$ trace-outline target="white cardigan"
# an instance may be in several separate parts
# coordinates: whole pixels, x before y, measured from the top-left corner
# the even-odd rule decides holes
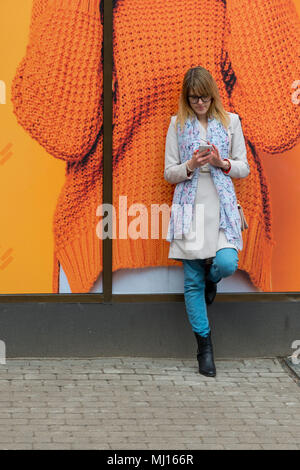
[[[228,243],[224,231],[219,228],[219,197],[210,172],[210,165],[207,164],[200,168],[195,199],[191,229],[188,235],[183,235],[183,239],[175,239],[171,241],[168,257],[179,260],[184,259],[203,259],[216,256],[216,251],[222,248],[228,247],[235,248],[233,244]],[[227,176],[237,178],[244,178],[251,172],[247,160],[247,152],[241,124],[238,114],[229,112],[230,122],[228,129],[229,141],[229,158],[231,165],[231,169]],[[187,176],[186,162],[181,163],[179,153],[175,123],[176,115],[171,117],[170,123],[166,138],[165,151],[165,162],[164,177],[169,183],[174,184],[192,178],[194,174]],[[206,131],[202,124],[198,120],[200,134],[203,139],[206,139]],[[197,213],[195,212],[197,207],[200,209]]]

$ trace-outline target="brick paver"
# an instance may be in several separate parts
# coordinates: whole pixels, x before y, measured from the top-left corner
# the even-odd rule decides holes
[[[216,378],[206,378],[198,373],[196,361],[184,359],[136,358],[98,358],[94,359],[8,359],[6,365],[0,365],[0,449],[212,449],[300,449],[300,387],[289,371],[277,358],[263,359],[216,360],[217,374]]]

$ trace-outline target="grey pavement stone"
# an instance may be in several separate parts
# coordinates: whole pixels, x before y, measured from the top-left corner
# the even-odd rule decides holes
[[[175,358],[158,358],[32,359],[19,359],[8,359],[5,365],[0,365],[0,449],[159,449],[300,449],[300,404],[299,383],[295,375],[284,361],[278,358],[222,360],[216,361],[217,375],[214,379],[198,374],[196,360],[179,360]]]

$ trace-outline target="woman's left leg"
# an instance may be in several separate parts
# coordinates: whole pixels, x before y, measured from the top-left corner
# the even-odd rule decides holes
[[[223,248],[217,251],[212,263],[210,270],[208,274],[207,279],[208,279],[215,283],[219,282],[223,277],[227,277],[233,274],[237,270],[238,264],[238,252],[233,248],[227,247],[229,248]]]
[[[183,259],[184,275],[184,297],[187,314],[196,338],[198,347],[197,354],[197,358],[199,366],[199,373],[207,376],[214,377],[216,374],[216,370],[214,361],[210,327],[207,315],[206,305],[204,296],[205,278],[204,260],[200,259],[191,260]]]

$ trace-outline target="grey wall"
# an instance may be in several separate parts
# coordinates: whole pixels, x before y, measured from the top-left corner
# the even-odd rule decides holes
[[[14,303],[0,303],[0,340],[6,341],[6,358],[21,357],[82,357],[115,356],[182,357],[195,357],[196,341],[188,320],[183,302],[103,303],[74,303],[34,302]],[[216,358],[285,356],[292,354],[291,344],[296,339],[300,339],[300,302],[281,301],[263,302],[227,302],[217,301],[209,307],[208,312]]]

